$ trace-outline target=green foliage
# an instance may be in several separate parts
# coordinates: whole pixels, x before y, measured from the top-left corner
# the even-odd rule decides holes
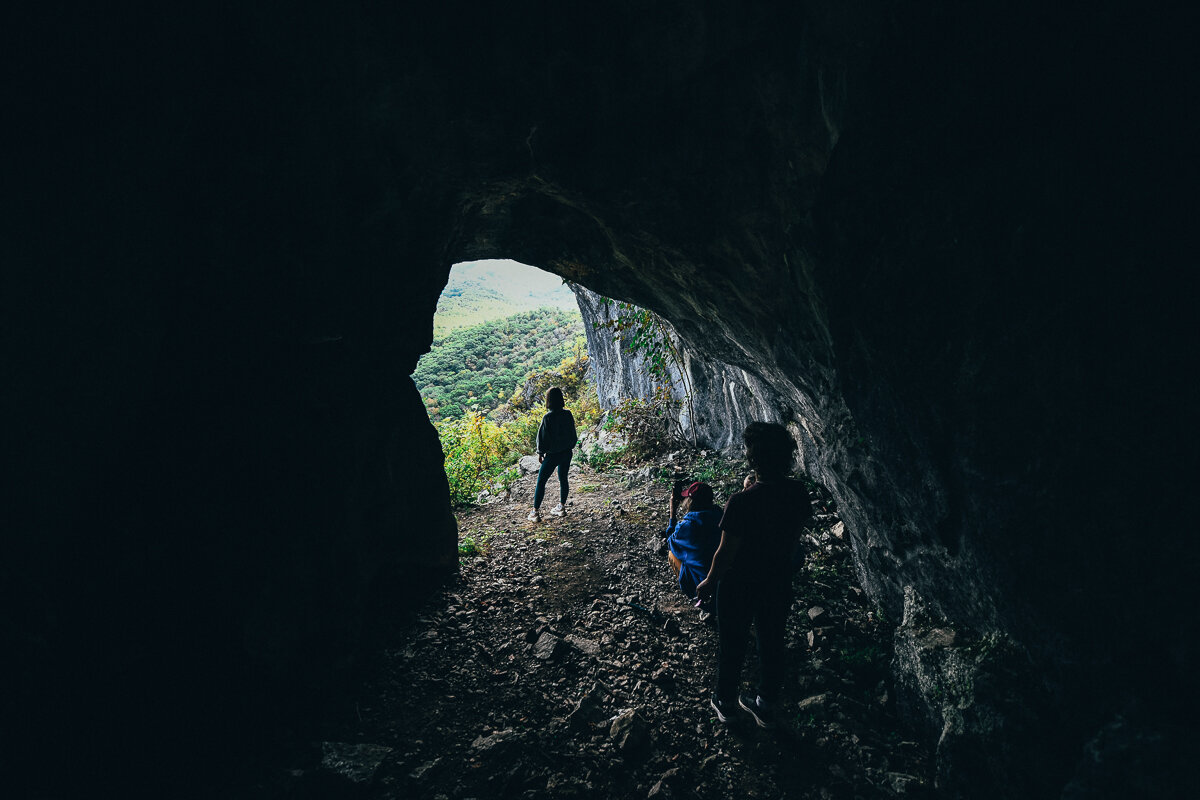
[[[464,505],[474,501],[475,495],[489,484],[502,481],[502,477],[510,482],[512,478],[507,473],[517,452],[510,432],[487,420],[481,413],[474,412],[460,419],[439,421],[435,424],[444,453],[444,463],[452,500],[455,505]]]
[[[807,563],[805,569],[813,578],[830,582],[846,579],[849,575],[848,569],[844,562],[837,560],[826,560],[814,558]]]
[[[550,388],[557,387],[563,392],[566,405],[572,412],[578,426],[588,426],[596,424],[602,414],[594,384],[587,377],[590,363],[589,358],[581,343],[577,340],[574,345],[573,354],[566,357],[555,367],[538,370],[529,374],[522,385],[517,387],[509,399],[506,407],[500,407],[494,416],[501,417],[514,412],[522,412],[532,409],[544,409],[545,395]]]
[[[521,387],[531,371],[552,369],[576,355],[577,338],[582,334],[582,321],[578,311],[544,308],[511,316],[504,319],[454,331],[433,341],[430,352],[421,358],[412,377],[424,400],[431,419],[455,419],[474,411],[488,411],[496,408],[509,399],[514,387]]]
[[[726,459],[715,453],[699,457],[691,464],[691,470],[694,480],[703,482],[714,486],[725,483],[736,483],[740,485],[748,469],[744,462]]]
[[[815,727],[817,723],[817,718],[815,714],[811,712],[798,712],[794,719],[796,727],[807,728]]]
[[[498,487],[504,491],[508,491],[512,485],[520,475],[519,469],[515,467],[508,467],[497,476],[494,482]]]
[[[472,537],[466,535],[458,544],[458,553],[460,557],[473,557],[481,554],[481,548]]]
[[[654,457],[668,450],[675,441],[671,428],[672,407],[669,401],[669,389],[661,387],[652,401],[625,398],[611,413],[605,427],[624,435],[630,455],[638,460]],[[661,394],[668,395],[667,399],[662,399]]]
[[[583,460],[592,469],[599,472],[606,471],[626,461],[631,457],[627,447],[620,447],[609,451],[603,451],[598,448],[589,455],[584,455]]]
[[[512,403],[502,406],[487,416],[478,411],[470,411],[464,418],[435,420],[445,459],[445,469],[453,503],[459,507],[473,502],[482,489],[506,491],[520,474],[513,465],[521,456],[534,452],[537,431],[546,409],[540,401],[522,401],[527,393],[531,398],[539,396],[531,392],[515,392]],[[567,407],[572,410],[579,425],[584,425],[600,413],[594,387],[586,378],[587,355],[580,353],[562,360],[557,369],[540,371],[527,377],[527,386],[557,386],[563,389]]]
[[[502,407],[499,411],[493,413],[493,421],[507,430],[515,447],[525,454],[534,452],[537,431],[545,409],[533,408],[513,413],[506,413],[506,409]]]
[[[712,486],[719,501],[743,490],[743,482],[749,468],[744,460],[726,458],[715,452],[708,452],[694,457],[688,468],[688,479],[706,483]]]
[[[882,660],[887,655],[881,646],[872,642],[863,645],[840,648],[836,651],[843,663],[849,666],[870,666]]]

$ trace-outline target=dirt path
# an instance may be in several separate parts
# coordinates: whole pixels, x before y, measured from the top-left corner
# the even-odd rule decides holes
[[[798,798],[926,796],[927,758],[894,719],[886,677],[890,632],[876,621],[849,576],[846,548],[835,534],[836,517],[826,513],[810,538],[809,562],[796,576],[797,599],[789,620],[789,670],[781,731],[758,730],[748,716],[735,725],[720,724],[708,705],[715,664],[716,631],[677,589],[662,553],[666,487],[647,478],[657,470],[598,473],[576,467],[567,517],[527,522],[533,476],[519,479],[509,498],[459,515],[460,538],[474,541],[481,553],[462,558],[460,580],[427,602],[414,618],[401,621],[381,656],[375,677],[357,699],[355,716],[328,737],[351,745],[325,743],[323,767],[305,772],[307,785],[320,778],[324,796],[340,788],[357,796],[385,798],[731,797]],[[733,484],[718,485],[718,502],[723,504]],[[809,608],[820,605],[826,612],[811,624]],[[556,482],[552,480],[545,510],[556,500]]]

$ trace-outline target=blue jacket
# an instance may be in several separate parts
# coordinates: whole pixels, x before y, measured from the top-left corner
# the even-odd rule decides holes
[[[667,528],[668,546],[681,563],[679,582],[680,588],[689,597],[696,597],[696,585],[707,576],[713,556],[720,542],[722,509],[715,508],[689,512],[677,524],[673,519]]]

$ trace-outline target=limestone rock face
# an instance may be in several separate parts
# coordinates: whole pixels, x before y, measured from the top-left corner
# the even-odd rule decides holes
[[[750,421],[787,421],[787,410],[780,394],[755,374],[710,357],[701,357],[667,322],[667,332],[680,359],[669,361],[669,384],[673,398],[679,403],[678,427],[689,439],[694,432],[696,445],[716,449],[741,447],[740,433]],[[614,408],[622,398],[651,399],[658,383],[650,371],[643,353],[628,350],[610,330],[597,326],[613,320],[619,313],[614,304],[605,304],[601,296],[581,286],[573,286],[582,315],[601,406],[606,409]]]
[[[1082,13],[1032,2],[1005,4],[831,2],[592,5],[582,20],[572,5],[514,1],[480,13],[478,3],[378,4],[257,10],[167,6],[153,14],[60,18],[27,3],[9,54],[25,66],[9,100],[20,116],[5,184],[16,199],[5,218],[6,450],[15,466],[2,570],[20,685],[56,704],[16,709],[46,736],[75,727],[66,716],[111,720],[83,773],[98,774],[157,730],[146,764],[207,756],[182,742],[210,740],[313,707],[321,689],[349,670],[368,607],[455,568],[455,534],[437,440],[408,375],[432,339],[431,318],[452,261],[511,256],[666,317],[685,346],[705,442],[730,447],[745,418],[786,421],[801,443],[805,468],[835,495],[865,590],[896,621],[913,595],[954,646],[933,646],[920,627],[902,633],[895,668],[910,712],[940,741],[939,784],[953,794],[971,786],[1014,797],[1056,794],[1081,748],[1127,696],[1163,712],[1192,706],[1197,623],[1175,595],[1196,570],[1187,476],[1195,473],[1194,331],[1175,251],[1188,225],[1180,165],[1193,163],[1173,59],[1190,48],[1179,27],[1104,1]],[[933,690],[971,663],[974,686],[998,686],[986,669],[1018,669],[994,703],[947,702]],[[945,652],[983,641],[1008,641],[1003,662]]]
[[[648,399],[654,396],[656,386],[642,354],[627,351],[619,339],[610,331],[596,327],[614,320],[618,313],[614,307],[605,303],[604,298],[582,286],[572,286],[580,309],[587,341],[589,360],[601,407],[607,410],[613,408],[624,398]],[[671,369],[671,380],[678,380],[678,370]]]

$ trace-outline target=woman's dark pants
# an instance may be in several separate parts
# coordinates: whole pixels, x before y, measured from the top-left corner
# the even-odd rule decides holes
[[[751,623],[755,625],[760,673],[758,695],[767,701],[776,701],[783,683],[785,667],[785,625],[791,602],[791,574],[778,576],[756,576],[748,581],[745,577],[722,579],[717,588],[717,611],[719,642],[719,653],[715,697],[723,703],[735,703],[741,686],[741,675]]]
[[[535,509],[539,508],[542,502],[546,484],[552,472],[557,468],[560,487],[560,502],[565,506],[567,499],[569,486],[568,481],[568,474],[573,450],[567,450],[556,453],[550,453],[545,455],[540,467],[535,490],[533,504]]]

